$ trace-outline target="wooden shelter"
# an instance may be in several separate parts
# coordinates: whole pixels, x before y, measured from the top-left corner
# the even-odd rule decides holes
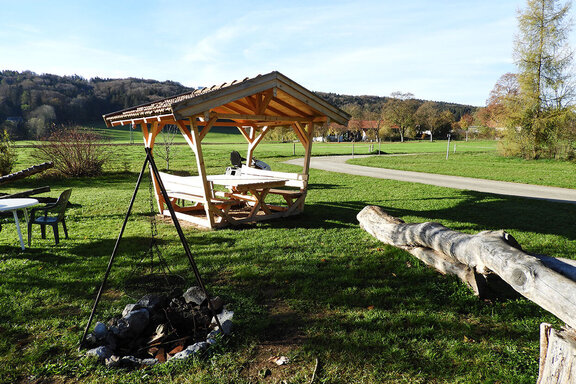
[[[160,176],[179,218],[210,228],[256,221],[300,213],[303,209],[307,190],[310,158],[314,126],[333,123],[348,124],[349,115],[280,73],[275,71],[265,75],[201,89],[104,115],[104,120],[109,127],[130,124],[141,128],[144,139],[144,145],[152,150],[157,136],[166,125],[176,125],[195,154],[198,176],[183,177],[165,174]],[[246,164],[251,164],[255,149],[269,131],[278,126],[291,126],[305,150],[305,160],[302,174],[258,170],[245,166],[231,174],[221,175],[206,175],[201,143],[213,126],[236,126],[247,142]],[[167,214],[164,207],[166,203],[159,190],[158,181],[154,180],[157,202],[161,213]],[[271,205],[266,202],[266,196],[276,194],[284,197],[286,205]],[[194,205],[186,208],[182,201],[191,201]],[[215,186],[225,187],[225,191],[216,190]]]

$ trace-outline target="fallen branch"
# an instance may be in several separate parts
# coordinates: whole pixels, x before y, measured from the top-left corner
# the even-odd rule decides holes
[[[315,360],[315,366],[311,380],[310,380],[309,384],[313,384],[315,382],[318,369],[319,365],[319,361],[317,357]]]
[[[48,169],[53,167],[53,162],[44,162],[44,163],[30,167],[25,169],[11,174],[0,176],[0,184],[2,184],[14,181],[31,176],[32,175],[42,172]]]
[[[411,224],[389,215],[379,207],[367,206],[357,216],[362,228],[382,242],[406,250],[427,264],[446,274],[454,274],[471,286],[476,293],[481,296],[491,284],[490,280],[498,281],[493,276],[500,278],[517,292],[553,314],[573,328],[576,328],[576,262],[569,260],[530,255],[524,252],[514,238],[503,231],[487,231],[472,235],[456,232],[438,223],[431,222]]]

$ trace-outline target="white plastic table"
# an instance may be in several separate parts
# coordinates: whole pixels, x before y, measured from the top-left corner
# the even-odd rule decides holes
[[[10,199],[0,199],[0,211],[9,211],[13,212],[14,219],[16,224],[18,234],[22,250],[25,250],[25,246],[22,235],[17,213],[17,209],[23,209],[25,214],[26,222],[28,222],[27,208],[39,204],[38,200],[30,198],[14,198]]]

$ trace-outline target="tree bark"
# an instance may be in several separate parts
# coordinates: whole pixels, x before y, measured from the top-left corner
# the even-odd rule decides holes
[[[44,163],[30,167],[26,169],[17,172],[2,176],[0,176],[0,184],[3,184],[25,178],[32,175],[42,172],[48,169],[53,167],[53,162],[44,162]]]
[[[442,272],[457,275],[477,292],[482,292],[491,273],[495,274],[519,293],[553,314],[573,328],[576,328],[576,282],[570,278],[576,276],[576,268],[565,260],[551,258],[543,256],[539,257],[525,253],[513,237],[503,231],[487,231],[474,235],[465,234],[451,230],[438,223],[429,222],[416,224],[408,224],[397,218],[390,216],[379,207],[367,206],[357,216],[362,228],[381,241],[405,250]]]
[[[559,330],[553,329],[551,325],[543,322],[540,327],[540,360],[539,375],[537,384],[555,384],[574,383],[576,380],[576,332],[572,329],[565,329]]]

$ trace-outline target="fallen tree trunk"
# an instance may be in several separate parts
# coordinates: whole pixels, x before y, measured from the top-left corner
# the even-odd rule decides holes
[[[34,195],[43,193],[50,192],[50,186],[43,186],[45,187],[36,188],[31,190],[23,191],[11,194],[0,193],[0,200],[5,199],[20,198],[24,198],[32,196],[40,203],[55,203],[57,200],[57,198],[51,197],[39,197]],[[11,212],[3,212],[8,214]]]
[[[28,168],[11,174],[0,176],[0,184],[2,184],[18,180],[44,171],[48,169],[53,167],[53,162],[46,162],[41,164],[32,166]]]
[[[416,257],[443,273],[456,275],[472,287],[481,296],[494,273],[517,292],[553,314],[573,328],[576,328],[576,283],[573,279],[576,275],[576,267],[573,261],[530,255],[524,252],[514,238],[503,231],[488,231],[473,235],[456,232],[438,223],[429,222],[414,224],[408,224],[397,218],[390,216],[379,207],[367,206],[357,216],[362,228],[382,242],[406,250]]]

